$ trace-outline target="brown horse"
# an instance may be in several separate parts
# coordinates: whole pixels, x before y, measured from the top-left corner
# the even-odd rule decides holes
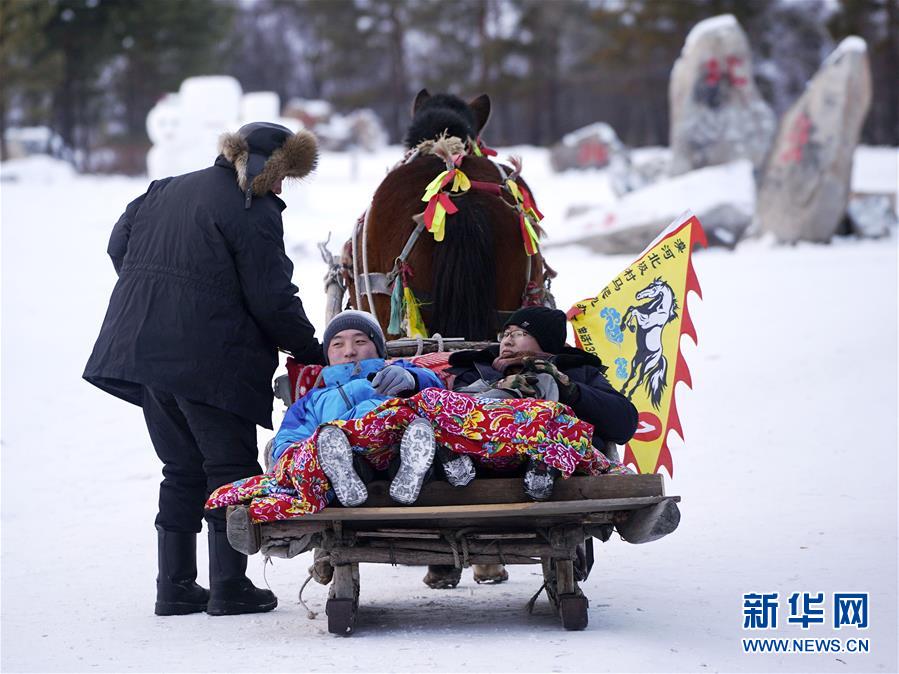
[[[503,186],[506,177],[512,177],[520,187],[527,187],[513,167],[500,165],[480,154],[478,137],[490,113],[490,100],[485,94],[468,103],[450,95],[431,95],[422,89],[413,106],[413,120],[406,139],[408,150],[405,160],[395,167],[378,186],[366,215],[361,218],[352,239],[344,246],[343,266],[344,281],[349,291],[349,306],[373,312],[388,335],[390,318],[391,304],[390,292],[400,273],[420,304],[421,316],[429,333],[475,340],[493,340],[509,313],[526,304],[552,304],[548,281],[556,274],[546,267],[539,252],[527,256],[515,196]],[[465,148],[459,169],[472,181],[473,188],[451,198],[458,212],[446,216],[445,235],[441,243],[419,225],[426,204],[421,199],[428,185],[444,170],[452,166],[446,152],[440,152],[433,140],[442,137],[454,148]]]

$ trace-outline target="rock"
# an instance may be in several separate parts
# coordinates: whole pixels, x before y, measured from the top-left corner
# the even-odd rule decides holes
[[[565,135],[560,142],[553,146],[550,151],[550,162],[553,169],[557,172],[574,169],[608,169],[610,184],[616,194],[623,194],[645,184],[640,175],[633,171],[628,149],[620,140],[612,127],[608,123],[597,122]]]
[[[610,165],[613,156],[626,150],[613,129],[608,123],[598,122],[574,131],[565,135],[562,140],[551,148],[550,155],[550,161],[553,169],[557,172],[573,169],[596,168],[605,168]]]
[[[544,244],[544,248],[575,243],[587,246],[595,251],[608,254],[632,254],[641,252],[669,223],[687,211],[695,212],[706,232],[709,244],[733,248],[745,233],[754,216],[756,187],[752,163],[746,159],[719,166],[708,167],[664,180],[627,194],[613,203],[586,207],[577,204],[571,208],[567,219]]]
[[[781,242],[811,241],[828,242],[835,233],[846,211],[849,195],[853,156],[871,100],[871,79],[865,41],[857,37],[850,37],[843,40],[822,65],[798,100],[783,117],[776,141],[761,182],[758,215],[760,230],[772,233]]]
[[[847,212],[851,227],[851,232],[863,238],[880,238],[885,236],[889,233],[889,229],[898,223],[889,196],[879,195],[873,196],[857,196],[850,199]]]
[[[670,171],[673,176],[705,166],[725,163],[743,158],[751,160],[756,171],[761,170],[776,127],[775,115],[758,91],[754,81],[750,47],[746,36],[733,15],[722,15],[699,22],[688,34],[680,56],[674,65],[669,85],[670,127],[670,143],[673,155]]]
[[[709,247],[718,246],[733,249],[746,233],[752,223],[753,214],[742,207],[732,204],[724,203],[698,213],[698,217],[706,233]]]

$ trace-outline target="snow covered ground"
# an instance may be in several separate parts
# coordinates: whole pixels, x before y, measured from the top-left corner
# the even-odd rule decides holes
[[[2,184],[2,635],[2,671],[398,671],[402,672],[747,671],[897,672],[897,238],[777,248],[763,241],[743,242],[735,252],[704,251],[694,257],[705,300],[689,299],[701,343],[684,346],[696,387],[677,391],[687,444],[672,441],[675,473],[668,492],[683,496],[681,528],[661,541],[636,547],[617,539],[597,546],[597,565],[583,588],[591,600],[589,629],[565,633],[542,596],[530,617],[523,606],[541,584],[536,567],[513,567],[507,585],[476,586],[467,572],[457,590],[433,591],[420,584],[423,569],[363,564],[359,630],[350,640],[329,636],[323,609],[327,589],[311,584],[305,598],[318,615],[311,621],[295,599],[309,562],[308,555],[264,567],[258,555],[250,559],[250,576],[275,590],[281,605],[269,615],[154,617],[155,535],[153,524],[159,469],[138,409],[104,394],[79,379],[114,285],[114,272],[105,252],[109,230],[127,202],[146,188],[143,179],[74,177],[58,171],[52,180],[36,169],[29,178]],[[307,312],[320,328],[325,308],[320,283],[325,271],[314,245],[331,230],[340,243],[396,153],[371,156],[324,155],[316,178],[286,192],[288,245]],[[599,173],[553,175],[542,150],[519,148],[550,233],[569,204],[606,189]],[[596,256],[574,246],[552,249],[549,262],[561,272],[553,291],[564,306],[599,290],[630,259]],[[743,654],[742,637],[868,638],[869,653]],[[779,593],[778,629],[751,633],[742,630],[744,592]],[[869,629],[832,629],[832,595],[838,592],[869,592]],[[792,592],[826,593],[826,624],[803,629],[785,622]]]

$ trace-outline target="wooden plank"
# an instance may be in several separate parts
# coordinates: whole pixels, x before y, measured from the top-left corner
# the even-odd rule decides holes
[[[343,564],[364,562],[397,564],[414,566],[435,565],[455,565],[453,554],[443,554],[435,552],[423,551],[390,550],[382,548],[361,548],[355,547],[334,549],[329,551],[332,563]],[[482,554],[469,555],[469,564],[533,564],[540,563],[540,559],[513,555],[503,555],[501,559],[497,554],[486,555]]]
[[[319,532],[324,531],[330,528],[330,523],[318,520],[311,520],[308,515],[303,517],[294,519],[259,524],[265,536],[269,538],[282,538],[297,537]]]
[[[574,501],[480,504],[472,505],[429,506],[367,507],[343,508],[331,507],[319,513],[303,516],[304,521],[365,521],[378,520],[395,522],[428,519],[449,520],[463,518],[471,519],[505,517],[529,517],[595,513],[636,509],[656,504],[667,499],[679,500],[679,497],[647,496],[646,497],[624,498],[590,499]]]
[[[507,556],[505,555],[532,557],[554,556],[561,557],[574,554],[574,547],[567,551],[559,548],[555,548],[546,542],[514,542],[484,541],[468,541],[467,546],[469,554]],[[434,541],[394,539],[390,541],[374,540],[367,546],[356,546],[361,549],[378,549],[437,552],[445,554],[452,554],[452,547],[445,541]],[[459,557],[463,556],[463,545],[459,541],[456,545],[456,551]]]
[[[591,499],[620,498],[664,495],[664,477],[659,474],[621,475],[574,476],[556,481],[551,502]],[[461,488],[454,487],[443,481],[432,481],[424,485],[417,501],[416,506],[492,504],[507,503],[532,503],[531,499],[524,493],[522,478],[480,478]],[[367,485],[369,496],[364,507],[404,507],[389,498],[389,481],[376,481]]]

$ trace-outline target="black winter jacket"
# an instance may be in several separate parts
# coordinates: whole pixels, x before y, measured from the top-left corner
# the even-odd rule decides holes
[[[323,363],[323,353],[291,280],[293,267],[284,249],[281,213],[286,205],[272,193],[254,199],[248,210],[232,164],[220,156],[211,168],[153,182],[146,193],[129,204],[112,231],[108,251],[119,278],[110,298],[108,310],[83,376],[98,387],[129,402],[142,405],[142,384],[228,411],[271,429],[272,393],[271,380],[278,363],[277,346],[292,353],[302,363]]]
[[[595,429],[594,444],[600,446],[605,440],[623,444],[629,441],[636,430],[638,413],[634,405],[610,385],[604,374],[605,368],[597,356],[575,348],[566,346],[561,353],[552,357],[551,362],[575,384],[578,391],[574,400],[565,401],[579,418],[593,425]],[[452,386],[455,390],[469,385],[480,379],[491,384],[501,378],[501,373],[493,368],[492,363],[499,355],[499,344],[480,350],[459,351],[452,354],[449,359],[450,367],[448,371],[456,376]]]

